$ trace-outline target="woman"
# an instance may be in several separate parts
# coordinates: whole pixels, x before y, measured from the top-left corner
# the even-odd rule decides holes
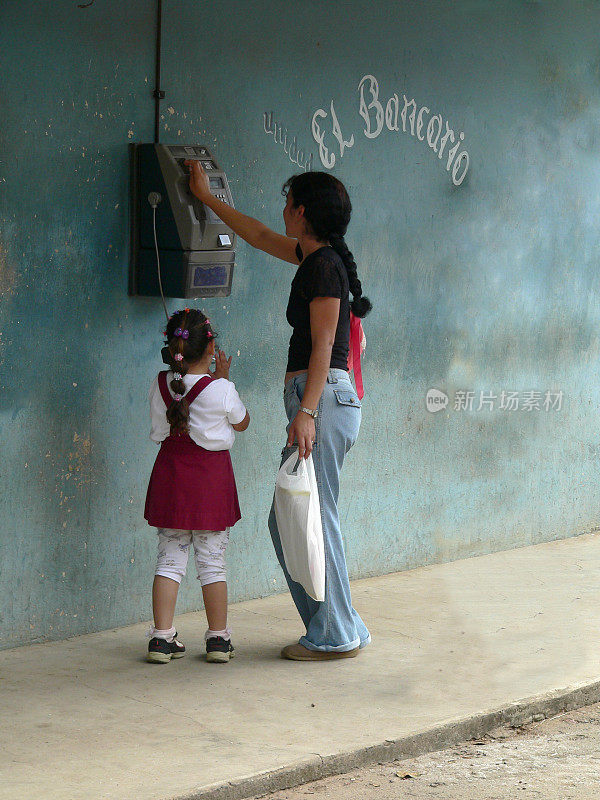
[[[370,633],[352,606],[350,589],[338,514],[339,476],[345,455],[357,439],[361,420],[361,406],[347,369],[351,309],[356,316],[363,317],[373,308],[368,298],[363,296],[355,262],[343,239],[351,216],[351,204],[344,185],[332,175],[322,172],[305,172],[290,178],[283,187],[286,203],[283,213],[286,236],[276,233],[260,222],[237,211],[211,194],[208,178],[198,161],[185,161],[190,168],[190,190],[237,234],[252,246],[290,263],[300,265],[292,282],[286,317],[292,328],[284,386],[284,403],[289,422],[287,443],[282,452],[281,465],[297,442],[299,458],[306,458],[312,453],[319,492],[325,549],[325,600],[319,603],[308,596],[302,586],[291,579],[285,566],[273,503],[268,522],[276,553],[297,608],[306,627],[306,634],[296,643],[283,648],[281,657],[307,661],[353,657],[370,641]],[[349,290],[355,297],[350,305]]]

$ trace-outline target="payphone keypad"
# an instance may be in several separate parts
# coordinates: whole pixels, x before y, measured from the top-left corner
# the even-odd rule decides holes
[[[176,160],[183,173],[183,177],[188,180],[190,175],[187,164],[185,164],[186,158],[177,157]],[[223,187],[223,182],[221,178],[217,177],[211,177],[210,180],[211,190]],[[218,191],[213,191],[214,196],[229,206],[229,201],[227,196],[225,193]],[[214,163],[211,161],[202,161],[201,162],[206,169],[214,169]]]
[[[189,178],[190,174],[188,167],[185,163],[186,158],[177,158],[176,160],[183,173],[186,178]]]

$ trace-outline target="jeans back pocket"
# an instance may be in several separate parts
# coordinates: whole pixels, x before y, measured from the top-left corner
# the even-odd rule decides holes
[[[334,388],[333,390],[338,402],[343,405],[355,406],[356,407],[361,407],[361,402],[352,386],[345,388]]]

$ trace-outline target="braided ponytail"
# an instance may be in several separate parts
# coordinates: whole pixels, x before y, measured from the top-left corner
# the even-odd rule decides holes
[[[202,359],[210,342],[216,336],[210,325],[210,320],[198,309],[186,309],[172,315],[168,322],[165,333],[172,360],[175,365],[174,376],[170,383],[170,387],[175,395],[166,412],[166,416],[173,433],[182,434],[188,432],[189,410],[189,403],[185,397],[186,387],[183,378],[188,372],[191,365]]]
[[[338,254],[341,258],[346,268],[348,276],[350,290],[354,298],[351,303],[351,309],[356,317],[364,318],[372,308],[372,304],[368,297],[362,297],[362,286],[357,274],[357,267],[352,254],[347,246],[343,235],[333,233],[329,235],[329,240],[332,247]]]

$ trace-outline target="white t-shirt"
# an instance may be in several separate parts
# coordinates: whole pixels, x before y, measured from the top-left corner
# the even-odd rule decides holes
[[[231,448],[235,440],[235,432],[231,425],[241,423],[246,415],[246,409],[240,398],[233,382],[223,377],[212,381],[203,389],[190,406],[189,424],[189,435],[199,445],[209,450],[223,450]],[[161,394],[157,375],[150,388],[149,395],[151,422],[150,440],[160,443],[170,435],[170,426],[166,417],[166,406]],[[187,374],[182,377],[187,391],[204,375],[198,374]],[[169,385],[174,376],[170,370],[167,375],[167,387],[170,394],[174,394]]]

